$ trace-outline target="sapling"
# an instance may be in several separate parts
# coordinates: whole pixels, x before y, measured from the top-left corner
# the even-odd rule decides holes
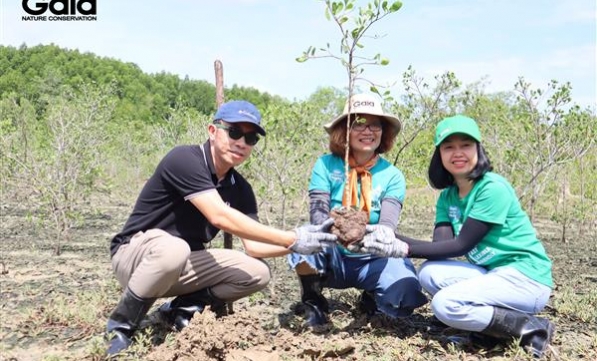
[[[311,45],[296,61],[304,62],[310,59],[321,58],[330,58],[337,59],[345,69],[348,80],[348,94],[346,126],[345,150],[344,154],[345,172],[344,199],[348,205],[352,204],[352,195],[348,184],[350,168],[349,164],[350,148],[350,131],[353,124],[365,121],[352,114],[352,104],[350,100],[353,96],[356,82],[363,81],[369,84],[371,91],[380,95],[377,85],[362,76],[366,65],[378,65],[385,66],[389,64],[389,60],[382,57],[379,53],[371,57],[362,56],[360,52],[364,49],[363,41],[373,25],[389,15],[398,11],[403,6],[400,1],[391,2],[375,0],[362,7],[355,8],[356,0],[348,0],[336,1],[324,0],[326,18],[336,24],[341,34],[339,53],[333,52],[328,42],[325,48],[317,48]],[[361,239],[365,232],[365,227],[369,218],[358,213],[367,213],[350,208],[333,210],[329,215],[337,221],[331,231],[339,235],[339,239],[346,245]],[[355,222],[360,224],[359,230],[354,232]],[[388,95],[390,91],[385,91],[384,96]],[[344,226],[351,229],[343,230]]]

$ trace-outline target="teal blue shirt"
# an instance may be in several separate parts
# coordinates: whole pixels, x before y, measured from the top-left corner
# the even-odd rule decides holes
[[[386,160],[379,156],[377,163],[369,170],[372,176],[372,200],[369,224],[377,224],[379,220],[382,200],[386,198],[394,198],[402,204],[404,200],[406,191],[406,185],[404,176],[401,171]],[[333,154],[329,154],[320,157],[316,162],[313,168],[309,187],[309,191],[315,190],[325,192],[330,194],[330,210],[342,206],[345,182],[345,163],[343,159]],[[358,185],[358,200],[360,200],[361,190],[361,183],[359,178]],[[346,254],[348,251],[341,247],[342,251]]]

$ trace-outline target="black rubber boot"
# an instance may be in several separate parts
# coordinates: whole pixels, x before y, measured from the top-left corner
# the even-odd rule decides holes
[[[307,316],[307,321],[310,326],[320,326],[329,323],[327,315],[329,312],[329,306],[327,301],[322,294],[323,284],[323,276],[319,275],[304,275],[299,276],[302,292],[301,300],[304,305]]]
[[[444,329],[450,327],[437,318],[435,315],[431,315],[433,316],[429,319],[430,326],[431,325],[438,328]]]
[[[364,313],[368,316],[372,316],[379,312],[372,292],[367,291],[363,291],[359,299],[358,304],[359,310]]]
[[[542,357],[550,342],[554,332],[555,327],[553,323],[546,319],[527,314],[517,311],[498,307],[494,307],[494,313],[490,323],[482,333],[489,336],[503,339],[516,338],[520,340],[520,345],[529,351],[534,357],[538,358]]]
[[[110,338],[107,355],[110,356],[120,353],[129,347],[132,342],[132,337],[134,333],[139,327],[140,323],[155,301],[155,298],[145,299],[136,296],[128,287],[124,292],[116,308],[109,317],[107,324],[107,333]]]
[[[544,354],[547,348],[553,337],[555,330],[555,326],[552,322],[545,318],[541,317],[535,317],[535,322],[541,325],[542,330],[546,331],[543,333],[538,333],[532,334],[526,337],[526,342],[525,344],[535,358],[541,358]]]
[[[490,350],[496,347],[496,346],[501,343],[505,340],[491,336],[478,332],[471,332],[469,336],[469,341],[474,345],[487,350]]]
[[[216,317],[220,317],[226,315],[226,303],[214,296],[208,288],[207,288],[188,294],[179,296],[159,307],[159,312],[166,321],[174,326],[177,331],[180,331],[189,325],[190,321],[196,312],[202,313],[206,306],[211,306],[212,311],[216,312]]]

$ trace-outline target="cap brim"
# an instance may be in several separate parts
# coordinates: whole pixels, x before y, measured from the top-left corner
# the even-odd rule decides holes
[[[385,115],[373,114],[371,115],[376,115],[380,117],[389,123],[395,130],[395,134],[398,134],[401,130],[402,126],[400,120],[396,117],[389,115]],[[335,125],[341,121],[346,120],[347,114],[343,114],[335,118],[330,122],[324,125],[324,128],[328,134],[329,134]]]
[[[266,131],[259,125],[255,125],[257,129],[257,131],[260,135],[265,136],[266,136]]]
[[[331,131],[334,126],[341,121],[346,119],[347,115],[348,114],[343,114],[339,116],[338,116],[328,123],[324,125],[324,128],[328,134],[332,132]]]
[[[258,124],[255,123],[251,120],[246,120],[242,119],[244,120],[223,120],[226,121],[228,123],[248,123],[252,125],[256,128],[257,133],[258,133],[263,136],[266,136],[266,132],[263,127],[262,127]]]
[[[444,140],[453,134],[455,133],[453,132],[450,133],[445,135],[440,138],[436,139],[435,144],[436,147],[440,145]]]
[[[464,135],[474,140],[479,143],[481,142],[480,138],[476,134],[472,134],[469,132],[464,131],[460,130],[453,130],[455,131],[448,132],[435,142],[435,146],[437,147],[438,146],[445,140],[449,137],[455,134],[459,134]]]
[[[401,131],[402,125],[399,119],[393,116],[389,115],[383,115],[385,116],[381,116],[395,129],[395,133],[397,134]]]

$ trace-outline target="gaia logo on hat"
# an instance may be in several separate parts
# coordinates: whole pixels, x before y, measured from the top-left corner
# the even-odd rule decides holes
[[[330,133],[333,127],[340,122],[347,119],[348,114],[367,114],[379,116],[383,120],[388,123],[389,126],[395,130],[395,134],[398,134],[401,128],[401,124],[398,118],[393,115],[385,114],[382,108],[381,103],[373,94],[356,94],[351,97],[350,101],[347,101],[344,108],[344,111],[330,122],[324,125],[325,130]]]
[[[375,102],[373,101],[366,101],[368,100],[362,101],[358,101],[358,100],[353,102],[353,107],[356,111],[357,108],[364,107],[375,107]]]

